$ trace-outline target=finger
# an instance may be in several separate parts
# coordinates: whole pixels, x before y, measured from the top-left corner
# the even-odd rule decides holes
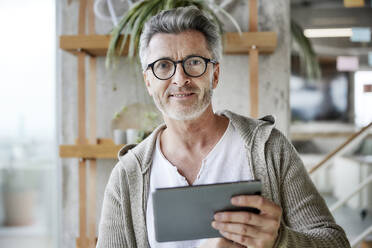
[[[238,206],[252,207],[256,208],[269,215],[275,217],[280,217],[282,211],[280,207],[274,203],[268,200],[261,196],[253,195],[240,195],[242,196],[237,196],[232,198],[231,201],[232,204]]]
[[[239,244],[244,246],[244,247],[248,246],[248,247],[256,245],[255,244],[255,240],[251,237],[241,235],[233,233],[226,232],[224,231],[220,231],[221,235],[227,239],[228,239]]]
[[[239,243],[229,240],[225,238],[222,239],[226,240],[229,244],[228,246],[221,246],[225,248],[225,247],[234,248],[246,248],[247,246],[239,244]]]
[[[201,248],[206,248],[215,247],[219,247],[218,244],[223,240],[227,240],[223,238],[211,238],[209,239],[208,239],[201,244],[202,245],[198,247]]]
[[[211,246],[207,248],[213,247],[224,248],[243,248],[246,246],[242,246],[242,245],[232,241],[225,238],[219,238],[218,242],[217,242],[216,246]]]
[[[242,211],[244,212],[221,212],[214,215],[214,219],[219,222],[224,222],[237,223],[246,224],[259,227],[266,231],[279,229],[278,228],[280,224],[281,223],[274,219],[265,217],[265,216],[247,212]]]
[[[265,240],[270,238],[269,234],[264,232],[253,226],[243,224],[229,223],[213,221],[212,223],[212,227],[220,231],[224,231],[227,232],[251,237],[255,239],[261,239]]]
[[[245,247],[239,244],[222,237],[223,238],[214,238],[208,239],[201,244],[202,245],[198,247],[200,248],[208,248],[212,247],[219,248],[243,248]]]

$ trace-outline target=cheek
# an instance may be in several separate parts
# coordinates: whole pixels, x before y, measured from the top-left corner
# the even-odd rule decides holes
[[[157,91],[157,87],[158,89],[157,85],[159,85],[156,79],[151,74],[147,72],[145,82],[146,87],[150,96],[153,96]]]
[[[168,84],[165,82],[156,80],[152,80],[148,87],[147,86],[150,96],[152,96],[156,95],[161,97],[164,96],[167,89]]]
[[[211,86],[211,82],[213,83],[212,88],[214,85],[214,75],[212,71],[210,71],[204,75],[202,88],[204,88],[204,91],[210,88]]]

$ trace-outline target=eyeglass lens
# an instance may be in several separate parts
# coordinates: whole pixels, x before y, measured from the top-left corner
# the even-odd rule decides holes
[[[191,57],[187,59],[186,59],[183,64],[183,68],[186,74],[193,77],[197,77],[202,75],[205,71],[206,67],[206,63],[203,58],[197,57]],[[163,59],[156,62],[153,67],[153,71],[156,76],[161,79],[167,79],[171,77],[174,73],[176,69],[175,63],[171,60],[167,59]]]

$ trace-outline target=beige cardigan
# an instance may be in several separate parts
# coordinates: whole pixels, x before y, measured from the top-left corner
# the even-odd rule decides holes
[[[250,168],[253,172],[254,178],[263,181],[263,196],[279,205],[283,211],[282,221],[275,247],[333,247],[338,248],[351,247],[342,228],[336,224],[323,199],[317,191],[308,175],[298,154],[290,143],[274,126],[274,119],[270,116],[257,120],[241,116],[228,111],[218,113],[229,118],[244,140]],[[106,187],[100,223],[97,248],[139,247],[149,247],[146,224],[146,209],[149,190],[149,182],[152,159],[157,133],[166,127],[162,125],[155,130],[148,138],[136,146],[130,145],[123,147],[119,153],[119,161],[112,172]]]

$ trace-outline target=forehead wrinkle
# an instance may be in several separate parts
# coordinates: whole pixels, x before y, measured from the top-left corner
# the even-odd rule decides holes
[[[164,57],[169,57],[175,60],[181,60],[190,55],[198,55],[206,57],[212,56],[207,48],[207,43],[205,38],[203,34],[197,31],[191,30],[192,31],[187,31],[177,34],[171,34],[161,33],[155,34],[152,38],[149,43],[148,50],[148,57],[147,55],[148,63]]]

